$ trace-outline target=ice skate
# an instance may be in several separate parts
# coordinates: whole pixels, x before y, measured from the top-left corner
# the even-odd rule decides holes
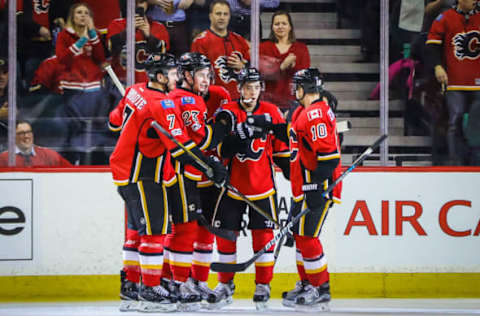
[[[295,287],[295,288],[287,292],[283,292],[282,295],[283,300],[282,301],[282,305],[286,306],[287,307],[295,307],[295,300],[298,295],[304,291],[304,287],[309,284],[308,280],[300,280],[296,282]]]
[[[195,285],[195,289],[201,294],[202,300],[206,301],[207,300],[209,295],[212,294],[214,294],[214,291],[208,287],[208,286],[207,282],[197,281],[199,280],[192,279],[192,280]]]
[[[295,300],[295,309],[302,311],[329,311],[329,303],[331,299],[329,283],[327,282],[318,287],[315,287],[309,284],[304,287],[304,291],[297,296]]]
[[[256,284],[256,288],[254,293],[253,300],[255,304],[258,311],[266,310],[267,308],[267,303],[270,297],[270,285],[268,284]]]
[[[178,299],[177,305],[179,311],[195,311],[201,309],[201,302],[202,298],[201,293],[196,290],[196,286],[192,279],[189,279],[185,282],[180,282],[175,284],[176,288],[176,295]]]
[[[120,295],[121,302],[119,308],[120,311],[133,311],[137,310],[138,304],[138,285],[134,282],[127,280],[125,271],[121,270],[121,282]]]
[[[218,309],[230,304],[233,302],[233,297],[235,286],[232,279],[227,283],[218,283],[213,293],[208,296],[207,301],[209,303],[207,307],[209,309]]]
[[[141,284],[138,296],[139,299],[138,310],[142,312],[169,312],[177,310],[177,306],[170,298],[170,292],[160,285],[151,287]]]

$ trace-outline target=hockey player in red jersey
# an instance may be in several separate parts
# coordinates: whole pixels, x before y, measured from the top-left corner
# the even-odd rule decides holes
[[[229,168],[230,184],[236,188],[277,221],[277,207],[273,160],[279,166],[288,169],[288,146],[269,133],[257,133],[248,127],[247,119],[267,119],[276,124],[285,122],[279,108],[271,103],[260,101],[260,96],[264,84],[257,69],[253,68],[246,68],[239,76],[239,89],[241,97],[239,101],[233,101],[223,106],[217,116],[227,112],[237,119],[235,124],[238,136],[229,137],[221,144],[219,152],[220,156],[225,159]],[[223,190],[219,198],[214,216],[214,226],[236,231],[240,231],[242,218],[247,205],[236,193],[230,190]],[[256,287],[253,299],[258,309],[264,309],[270,296],[270,282],[273,276],[274,257],[273,259],[273,248],[257,259],[255,263],[255,279]],[[252,231],[253,251],[259,251],[269,241],[273,238],[273,232],[274,224],[255,211],[250,209],[248,214],[249,218],[248,228]],[[234,273],[219,272],[218,276],[219,282],[212,295],[208,297],[209,308],[221,307],[232,302],[232,296],[235,288],[233,283]],[[236,258],[236,242],[217,237],[217,245],[220,262],[234,262]]]
[[[213,256],[214,236],[205,226],[199,223],[197,234],[194,244],[194,248],[192,264],[191,277],[202,295],[203,300],[207,299],[212,290],[207,287],[207,282],[210,269],[210,265]],[[196,184],[200,194],[200,201],[203,215],[208,223],[211,223],[218,196],[221,189],[214,185],[212,181],[203,175],[201,180]],[[230,95],[224,87],[220,86],[210,85],[207,94],[203,96],[205,102],[207,107],[207,124],[213,124],[213,115],[219,107],[231,101]],[[207,155],[216,155],[216,149],[206,152]]]
[[[202,213],[199,191],[197,185],[202,179],[202,172],[192,166],[187,165],[182,169],[176,167],[177,177],[177,182],[169,188],[169,200],[172,205],[172,233],[167,235],[165,247],[168,254],[168,260],[179,300],[184,310],[195,310],[201,307],[199,302],[211,292],[205,282],[195,282],[190,276],[194,244],[199,245],[197,233],[199,229],[197,219]],[[220,123],[213,125],[206,124],[207,110],[203,97],[207,93],[212,78],[211,63],[203,54],[186,52],[179,59],[181,86],[173,91],[169,95],[175,102],[189,136],[197,145],[199,149],[205,152],[221,141],[225,135],[231,131],[231,127]],[[208,236],[202,236],[200,243],[202,243],[201,248],[209,247],[209,253],[213,251],[213,246],[208,241]]]
[[[163,249],[164,237],[167,231],[169,205],[165,199],[165,189],[162,184],[175,181],[175,174],[170,161],[172,155],[182,164],[195,164],[182,148],[178,147],[164,136],[156,132],[150,125],[153,121],[157,122],[187,148],[194,152],[215,170],[214,181],[223,181],[225,172],[219,164],[208,161],[189,138],[173,101],[166,96],[167,92],[175,87],[177,76],[177,66],[174,56],[166,54],[164,55],[151,55],[147,58],[146,65],[150,82],[137,84],[128,88],[124,97],[110,115],[110,129],[122,130],[116,146],[110,158],[110,163],[114,181],[121,196],[125,200],[128,214],[128,223],[127,238],[124,249],[124,257],[125,273],[122,277],[121,296],[123,300],[121,308],[131,309],[132,305],[127,303],[138,298],[141,302],[138,309],[148,312],[157,311],[171,311],[176,309],[175,301],[167,289],[160,285],[163,260]],[[136,285],[141,275],[142,284],[138,290]]]
[[[291,126],[289,132],[290,154],[290,178],[294,203],[292,208],[293,216],[297,215],[302,209],[307,207],[312,210],[292,228],[297,250],[297,267],[300,279],[293,290],[283,293],[282,305],[299,308],[324,308],[330,299],[329,274],[327,268],[327,263],[319,237],[324,222],[332,202],[340,202],[341,184],[337,185],[330,196],[323,198],[322,193],[325,188],[340,175],[340,147],[337,134],[335,116],[324,97],[321,77],[318,69],[310,68],[297,71],[293,77],[296,100],[302,105],[293,112]],[[274,127],[275,134],[280,138],[286,139],[286,135],[282,137]]]

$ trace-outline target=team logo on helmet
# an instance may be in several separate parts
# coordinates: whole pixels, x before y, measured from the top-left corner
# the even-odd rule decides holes
[[[480,55],[480,31],[471,31],[467,33],[460,33],[454,36],[452,40],[453,46],[454,44],[454,49],[455,57],[460,60],[467,59],[476,60]]]

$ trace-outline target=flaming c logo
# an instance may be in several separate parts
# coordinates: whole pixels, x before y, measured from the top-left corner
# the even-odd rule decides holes
[[[452,45],[453,43],[454,49],[455,57],[460,60],[469,59],[473,60],[477,59],[480,55],[480,31],[471,31],[467,33],[460,33],[454,36],[452,40]]]

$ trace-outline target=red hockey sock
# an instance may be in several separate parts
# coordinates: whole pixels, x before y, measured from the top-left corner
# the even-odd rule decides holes
[[[139,252],[141,269],[142,279],[142,283],[148,286],[155,286],[160,284],[160,280],[161,276],[163,261],[163,244],[165,235],[145,235],[141,237],[141,243],[139,247]]]
[[[272,245],[266,252],[256,259],[255,264],[255,280],[257,284],[269,284],[273,277],[274,257],[273,253],[275,245]],[[252,243],[253,249],[255,253],[261,250],[273,237],[273,229],[252,229]]]
[[[166,243],[169,253],[169,261],[171,270],[175,281],[185,282],[188,278],[190,274],[193,250],[193,245],[197,232],[198,225],[196,221],[191,221],[193,222],[174,224],[172,226],[172,234],[167,235]]]
[[[230,263],[236,263],[236,242],[232,241],[216,236],[218,255],[219,262]],[[231,272],[218,272],[218,278],[219,282],[226,283],[233,279],[235,273]]]
[[[296,253],[296,262],[297,270],[301,281],[306,280],[308,280],[307,275],[304,268],[303,258],[300,251],[297,248]]]
[[[314,286],[319,286],[325,282],[329,280],[329,274],[327,268],[327,262],[323,252],[323,248],[318,238],[306,236],[301,236],[295,235],[295,239],[297,248],[301,252],[303,259],[303,264],[305,272],[310,283]]]
[[[140,279],[140,261],[138,252],[138,248],[140,244],[140,236],[138,235],[138,231],[127,228],[126,239],[123,248],[123,269],[126,274],[126,279],[132,282],[138,283]]]
[[[167,246],[165,246],[164,249],[164,260],[162,268],[162,278],[167,279],[169,280],[173,278],[172,273],[170,267],[170,254],[169,250]],[[165,238],[165,242],[167,241],[169,234],[167,234]]]
[[[194,247],[192,263],[192,267],[191,274],[193,279],[204,282],[208,280],[210,265],[213,255],[213,251],[214,235],[207,230],[205,226],[198,226],[196,240],[194,243]]]

